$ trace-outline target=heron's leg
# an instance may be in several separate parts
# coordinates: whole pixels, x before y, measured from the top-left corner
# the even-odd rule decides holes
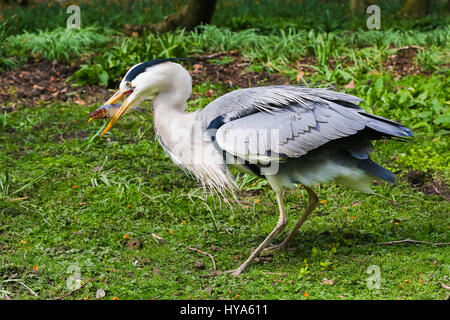
[[[282,250],[287,249],[290,242],[294,239],[298,232],[298,231],[303,224],[311,213],[317,206],[319,201],[318,197],[312,189],[306,186],[303,186],[308,193],[309,197],[309,201],[307,207],[295,226],[289,234],[280,245],[278,245],[268,248],[267,251],[276,251],[282,249]]]
[[[282,198],[282,194],[277,193],[276,196],[279,208],[279,218],[277,224],[273,230],[258,247],[254,250],[246,261],[235,270],[227,271],[231,273],[235,276],[240,275],[246,268],[259,254],[270,242],[271,240],[283,230],[287,223],[287,218]]]

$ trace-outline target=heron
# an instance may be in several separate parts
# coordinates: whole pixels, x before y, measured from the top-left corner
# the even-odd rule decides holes
[[[373,193],[371,186],[374,178],[394,183],[395,175],[370,159],[370,154],[374,149],[372,141],[382,139],[404,140],[413,135],[410,129],[397,122],[367,112],[358,106],[362,99],[349,94],[336,91],[330,88],[313,88],[306,86],[285,85],[253,87],[234,90],[212,101],[202,109],[192,112],[186,112],[187,102],[191,95],[192,79],[188,71],[179,63],[178,58],[167,58],[148,61],[132,66],[121,81],[118,91],[100,108],[91,114],[90,120],[98,118],[112,118],[100,136],[104,136],[122,116],[145,100],[153,97],[154,128],[159,142],[175,164],[191,174],[204,186],[221,194],[235,194],[237,187],[231,168],[265,179],[276,194],[279,216],[274,228],[240,266],[227,272],[239,276],[263,250],[274,251],[286,249],[311,213],[318,205],[319,199],[313,188],[319,184],[333,182],[368,194]],[[288,220],[283,200],[284,190],[300,186],[308,192],[308,203],[297,223],[280,244],[269,246],[277,235],[286,227]],[[125,97],[123,104],[113,104]]]

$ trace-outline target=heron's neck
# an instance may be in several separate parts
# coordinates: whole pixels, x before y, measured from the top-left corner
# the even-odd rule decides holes
[[[166,150],[171,156],[176,157],[180,156],[177,151],[181,145],[190,145],[191,143],[192,135],[196,112],[190,113],[186,113],[186,103],[190,94],[190,90],[169,90],[159,93],[154,100],[154,119],[155,129],[158,135],[161,143]]]

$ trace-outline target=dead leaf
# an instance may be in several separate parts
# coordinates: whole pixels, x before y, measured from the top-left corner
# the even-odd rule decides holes
[[[154,267],[152,271],[153,274],[161,275],[161,272],[159,268],[158,267]]]
[[[85,105],[86,103],[86,101],[80,98],[77,99],[76,98],[74,102],[79,105]]]
[[[304,76],[305,72],[301,70],[297,73],[296,79],[297,83],[300,83]]]
[[[130,249],[134,249],[134,250],[142,248],[142,246],[143,246],[141,241],[137,240],[130,240],[132,241],[127,241],[126,246]]]
[[[443,283],[441,284],[442,288],[443,288],[447,290],[450,290],[450,286],[447,285]]]
[[[348,84],[344,86],[344,88],[349,89],[353,89],[355,88],[355,84],[353,78]]]
[[[195,262],[194,263],[194,268],[198,270],[202,270],[205,269],[205,264],[202,262],[197,261]]]
[[[322,284],[333,285],[334,285],[334,281],[330,279],[324,278],[323,278],[321,282]]]
[[[99,289],[96,291],[96,295],[95,298],[98,299],[102,299],[106,295],[104,290],[103,289]]]
[[[193,67],[195,72],[203,68],[203,65],[199,64],[194,64],[194,66]]]
[[[212,291],[212,287],[210,286],[206,288],[205,291],[208,295],[211,295]]]
[[[152,238],[153,238],[159,243],[157,244],[161,244],[165,243],[165,240],[159,236],[153,233],[152,234]]]

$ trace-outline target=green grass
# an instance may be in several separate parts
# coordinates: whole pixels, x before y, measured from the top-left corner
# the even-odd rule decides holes
[[[236,267],[275,225],[277,217],[274,193],[257,181],[240,180],[248,195],[241,199],[252,203],[259,199],[261,204],[229,207],[214,197],[204,198],[200,187],[172,164],[159,145],[153,133],[151,114],[141,113],[131,114],[118,123],[106,139],[97,139],[101,123],[93,125],[86,122],[90,110],[73,105],[43,103],[33,108],[26,108],[4,115],[0,122],[5,135],[0,136],[0,159],[3,169],[0,175],[0,243],[2,254],[0,259],[1,289],[16,299],[37,299],[20,281],[44,299],[60,296],[68,291],[67,282],[79,266],[82,282],[90,278],[94,280],[68,299],[93,298],[98,287],[105,290],[107,299],[117,296],[123,299],[188,299],[234,298],[238,293],[241,299],[305,299],[304,291],[313,299],[337,299],[340,295],[348,299],[445,299],[448,294],[440,285],[448,282],[449,248],[430,245],[413,245],[383,246],[376,243],[409,238],[434,242],[448,242],[448,203],[437,197],[426,197],[401,180],[397,186],[382,184],[375,187],[376,192],[398,202],[395,207],[383,198],[368,196],[334,185],[322,185],[316,191],[327,203],[321,205],[302,229],[291,251],[275,255],[273,261],[253,264],[245,274],[238,278],[228,275],[204,279],[213,266],[208,258],[186,249],[190,246],[213,253],[220,271]],[[426,148],[432,136],[420,132],[414,143],[378,143],[375,159],[385,165],[409,150]],[[305,204],[305,196],[299,188],[288,193],[286,202],[292,226]],[[381,289],[368,289],[366,269],[372,265],[381,267]],[[126,246],[125,234],[142,242],[142,248],[132,250]],[[208,270],[194,270],[194,261],[204,261]],[[153,232],[167,240],[161,246],[151,236]],[[191,102],[191,109],[204,102],[200,98]],[[323,278],[334,280],[334,285],[320,284]],[[402,167],[395,171],[402,177],[408,167]],[[207,287],[213,288],[211,296],[204,291]],[[283,278],[270,273],[287,273]],[[155,267],[161,271],[161,275],[152,273]]]
[[[112,3],[102,13],[99,7],[82,4],[83,26],[81,30],[62,30],[66,15],[59,5],[34,8],[36,19],[29,19],[29,8],[2,11],[3,23],[0,27],[0,39],[7,45],[0,47],[0,68],[14,68],[31,58],[42,57],[68,63],[71,59],[82,60],[82,67],[73,78],[77,84],[98,84],[113,86],[130,65],[156,57],[191,56],[207,52],[237,50],[251,61],[250,70],[282,73],[295,83],[301,59],[312,58],[318,62],[304,75],[302,84],[334,86],[365,99],[361,106],[368,111],[397,120],[414,129],[416,135],[411,142],[377,142],[374,159],[400,177],[397,185],[378,184],[374,188],[377,193],[395,201],[395,206],[382,197],[365,195],[333,184],[319,185],[316,190],[324,201],[305,224],[289,251],[275,254],[272,261],[255,263],[241,276],[222,275],[214,278],[206,277],[212,270],[211,259],[185,248],[190,246],[213,254],[220,270],[236,268],[275,226],[278,216],[274,194],[264,181],[240,175],[237,180],[243,191],[239,198],[250,205],[227,205],[214,196],[205,197],[200,186],[172,163],[154,137],[150,106],[143,113],[132,113],[121,119],[104,139],[98,139],[103,122],[87,123],[89,113],[97,106],[84,107],[65,103],[46,101],[34,106],[20,106],[12,112],[0,114],[0,296],[7,295],[14,299],[52,299],[71,291],[70,285],[79,272],[81,282],[93,280],[66,299],[95,298],[96,289],[103,288],[106,293],[105,299],[218,299],[307,299],[448,299],[448,291],[441,286],[449,283],[450,247],[431,245],[382,245],[378,243],[409,238],[429,242],[448,242],[450,204],[437,196],[426,196],[407,183],[405,177],[408,170],[424,170],[428,180],[440,178],[449,184],[449,106],[448,29],[444,19],[427,18],[420,20],[385,19],[382,31],[363,31],[364,17],[353,20],[326,11],[308,1],[306,7],[298,7],[297,1],[288,1],[286,6],[273,6],[267,1],[241,3],[232,0],[218,4],[221,13],[214,18],[215,24],[193,32],[180,31],[160,36],[148,34],[135,38],[126,37],[119,31],[132,14],[125,11],[117,15],[106,15],[118,8]],[[415,63],[428,73],[397,78],[385,65],[396,48],[410,45],[422,46]],[[301,189],[294,189],[285,196],[290,225],[276,240],[281,241],[305,207],[306,196]],[[195,86],[194,92],[201,94],[213,88],[214,97],[201,96],[188,102],[188,110],[196,110],[231,89],[208,82]],[[148,1],[135,1],[141,7],[133,22],[156,21],[173,9],[165,4],[148,13],[143,9]],[[367,287],[368,268],[374,265],[381,269],[380,289]],[[386,9],[393,14],[398,8],[398,1],[385,1]],[[142,247],[130,248],[126,242],[140,240]],[[205,262],[206,270],[194,269],[195,261]],[[162,245],[152,238],[153,233],[167,240]],[[343,88],[352,80],[356,83],[354,89]],[[346,11],[337,3],[332,12]],[[324,278],[332,280],[334,285],[321,283]],[[227,58],[211,63],[228,63]]]

